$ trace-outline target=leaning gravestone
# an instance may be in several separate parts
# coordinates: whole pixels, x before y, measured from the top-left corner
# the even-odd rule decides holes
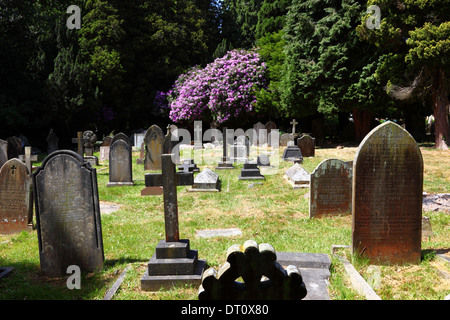
[[[156,125],[152,125],[147,131],[144,138],[145,146],[146,153],[144,161],[144,170],[161,170],[162,166],[161,165],[161,159],[162,151],[164,140],[164,135],[162,129]]]
[[[77,265],[82,272],[93,272],[102,267],[104,259],[96,170],[83,160],[77,153],[67,150],[61,150],[53,153],[45,158],[41,165],[32,176],[33,182],[36,212],[37,229],[41,270],[48,277],[58,277],[66,275],[67,267],[71,265]]]
[[[315,155],[315,138],[311,137],[310,135],[304,134],[297,141],[297,145],[301,151],[303,157],[314,157]]]
[[[400,126],[389,121],[378,126],[369,133],[360,144],[356,154],[353,167],[352,234],[352,246],[353,252],[361,254],[369,258],[371,262],[402,264],[407,263],[419,263],[421,258],[422,193],[423,189],[423,161],[421,152],[412,136]]]
[[[119,133],[111,141],[109,156],[109,182],[107,185],[108,187],[115,186],[127,186],[134,185],[132,178],[132,158],[130,141],[126,135]]]
[[[309,218],[327,216],[332,214],[347,213],[351,213],[352,191],[352,169],[346,162],[336,159],[328,159],[321,162],[311,174],[310,177],[310,199]]]
[[[31,182],[28,175],[28,170],[25,164],[21,161],[15,158],[13,158],[5,163],[0,170],[0,234],[8,234],[32,229],[32,219],[33,209],[32,205]]]

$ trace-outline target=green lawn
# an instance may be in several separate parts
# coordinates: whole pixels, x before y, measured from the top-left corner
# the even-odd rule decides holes
[[[248,187],[253,182],[237,180],[242,165],[237,165],[235,170],[216,170],[222,182],[222,191],[218,193],[188,193],[188,187],[178,187],[180,238],[190,239],[191,248],[199,250],[199,259],[206,259],[209,266],[217,268],[224,263],[228,247],[251,239],[259,243],[269,243],[278,251],[322,253],[330,254],[332,245],[351,245],[351,215],[344,215],[321,219],[309,219],[308,189],[295,189],[283,178],[285,170],[293,164],[279,160],[279,169],[268,175],[263,183]],[[140,196],[140,192],[145,186],[143,165],[136,165],[137,151],[133,155],[133,177],[135,185],[131,187],[106,187],[108,180],[107,162],[97,167],[100,200],[120,205],[120,210],[110,214],[102,214],[102,225],[105,260],[103,269],[96,273],[83,275],[80,290],[69,290],[66,285],[67,276],[57,279],[48,279],[40,273],[37,236],[35,230],[12,235],[0,235],[0,266],[16,268],[8,278],[0,280],[0,299],[102,299],[107,291],[126,267],[131,266],[114,299],[197,299],[197,288],[186,287],[153,293],[140,291],[140,280],[146,269],[146,265],[159,241],[164,238],[163,196]],[[450,281],[439,276],[439,272],[450,272],[450,267],[436,258],[435,249],[450,249],[450,215],[442,212],[423,212],[430,218],[434,235],[422,241],[423,260],[419,265],[401,266],[381,266],[381,286],[375,291],[383,299],[442,299],[450,293]],[[450,193],[450,153],[423,147],[424,169],[424,191],[431,193]],[[354,292],[346,278],[342,264],[333,256],[329,289],[332,299],[343,300],[364,299]],[[310,173],[323,159],[334,158],[352,161],[357,148],[317,148],[315,158],[306,158],[303,165]],[[243,236],[210,238],[206,239],[195,237],[198,229],[227,228],[240,228]],[[216,167],[211,161],[221,158],[222,150],[211,151],[207,150],[204,163],[201,162],[200,154],[196,152],[196,162],[200,169]],[[369,279],[368,262],[351,255],[348,250],[343,252],[365,278]],[[272,164],[276,160],[277,154],[271,157]]]

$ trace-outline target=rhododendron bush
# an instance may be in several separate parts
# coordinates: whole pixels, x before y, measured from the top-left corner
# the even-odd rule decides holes
[[[178,78],[170,91],[166,93],[159,93],[158,100],[166,96],[169,103],[169,118],[176,123],[185,121],[202,120],[214,121],[218,123],[222,123],[228,120],[253,111],[256,103],[255,92],[266,86],[265,81],[265,75],[266,67],[256,50],[231,50],[223,57],[217,59],[202,69],[198,67],[193,68]]]

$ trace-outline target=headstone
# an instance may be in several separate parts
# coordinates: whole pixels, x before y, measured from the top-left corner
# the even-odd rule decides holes
[[[233,169],[235,168],[231,160],[228,156],[228,144],[229,136],[227,132],[227,127],[224,127],[223,130],[223,156],[221,162],[219,162],[217,167],[215,168],[218,169]]]
[[[12,136],[7,139],[7,144],[8,142],[7,149],[8,159],[17,158],[23,153],[22,142],[18,137]]]
[[[31,188],[31,181],[28,175],[28,170],[25,164],[21,161],[15,158],[13,158],[6,162],[0,169],[0,234],[8,234],[22,231],[23,230],[30,230],[33,228],[32,221],[33,210]]]
[[[33,149],[29,146],[25,147],[25,153],[24,155],[20,155],[19,158],[21,161],[25,162],[29,174],[31,174],[33,171],[33,167],[32,163],[33,161],[37,161],[38,159],[37,155],[32,155],[31,153],[31,149]]]
[[[100,156],[99,158],[100,162],[104,162],[109,160],[109,158],[110,146],[100,146]]]
[[[47,145],[47,153],[50,154],[55,151],[59,150],[59,145],[58,147],[59,139],[52,129],[50,129],[50,131],[46,139]]]
[[[250,145],[249,140],[246,136],[239,136],[235,141],[233,144],[231,151],[231,155],[230,159],[234,162],[245,162],[248,158],[250,149]]]
[[[419,263],[421,258],[422,193],[423,189],[423,162],[420,150],[412,136],[404,129],[390,120],[373,129],[361,143],[356,153],[353,167],[352,238],[352,251],[368,258],[373,263],[390,263],[394,264]]]
[[[206,168],[195,177],[193,186],[191,187],[193,188],[188,191],[213,192],[219,192],[221,189],[221,182],[217,173],[216,173],[210,169]]]
[[[194,149],[201,149],[203,148],[202,141],[202,137],[203,137],[201,121],[194,121]]]
[[[32,176],[36,211],[37,229],[41,270],[48,277],[59,277],[67,275],[67,267],[71,265],[77,265],[82,272],[93,272],[102,267],[104,258],[96,170],[83,160],[77,153],[67,150],[61,150],[53,153],[45,158],[41,165]]]
[[[84,145],[85,155],[89,157],[92,157],[94,152],[94,144],[96,143],[97,139],[97,137],[93,131],[88,130],[83,132],[83,139]]]
[[[256,134],[253,139],[257,141],[253,143],[255,145],[262,146],[265,144],[267,144],[267,130],[265,125],[260,122],[257,122],[253,127],[253,128],[255,131]]]
[[[189,172],[199,172],[200,170],[194,162],[194,159],[183,159],[182,163],[179,166],[178,164],[178,169],[179,171],[188,173]]]
[[[72,143],[76,143],[77,145],[77,152],[82,158],[84,155],[84,145],[83,136],[83,132],[77,132],[77,138],[72,138]]]
[[[138,132],[134,133],[134,146],[138,148],[142,148],[141,147],[144,142],[145,135],[146,131],[142,132]]]
[[[307,294],[307,290],[301,274],[297,267],[290,265],[285,269],[276,261],[277,257],[274,248],[269,244],[258,244],[254,241],[249,240],[245,242],[243,246],[239,245],[233,245],[227,251],[227,261],[218,272],[213,267],[206,270],[203,277],[198,296],[199,300],[299,300],[304,298]],[[241,277],[243,282],[235,281]]]
[[[295,189],[298,188],[304,188],[309,187],[310,181],[310,175],[300,164],[296,163],[292,166],[292,167],[288,168],[285,173],[285,177],[291,184]]]
[[[310,135],[305,134],[303,135],[297,139],[297,145],[300,149],[303,157],[314,157],[315,155],[315,138],[311,137]]]
[[[298,146],[288,143],[288,145],[284,151],[283,154],[282,159],[285,161],[292,161],[295,163],[302,163],[303,161],[303,156],[301,151]]]
[[[161,157],[162,169],[162,173],[147,173],[145,176],[145,184],[147,187],[154,186],[163,186],[164,211],[165,229],[166,238],[158,243],[155,253],[148,263],[148,267],[145,273],[141,279],[141,289],[147,291],[155,291],[175,285],[194,284],[198,285],[201,281],[201,277],[206,264],[206,260],[199,260],[197,250],[190,250],[189,239],[180,240],[178,220],[177,186],[182,185],[193,185],[193,173],[184,173],[175,171],[175,165],[172,160],[172,154],[163,154]]]
[[[263,180],[266,178],[260,173],[260,169],[258,167],[256,162],[246,162],[244,164],[240,174],[238,178],[240,180]]]
[[[310,179],[310,197],[309,218],[326,216],[334,214],[340,214],[351,213],[352,193],[352,169],[346,162],[336,159],[329,159],[321,162],[311,174]]]
[[[289,123],[292,125],[292,134],[293,136],[296,132],[296,126],[298,123],[294,118],[292,122]]]
[[[7,145],[8,145],[7,141],[1,140],[0,138],[0,169],[7,160],[8,162]]]
[[[107,185],[108,187],[119,186],[129,186],[134,185],[132,177],[132,160],[131,147],[127,136],[119,133],[112,139],[110,147],[109,160],[109,182]]]
[[[294,135],[290,133],[285,133],[280,136],[280,146],[287,146],[288,142],[290,141],[294,141]]]
[[[102,145],[100,146],[110,146],[111,142],[111,141],[113,138],[113,136],[108,136],[104,137],[102,141]]]
[[[262,154],[257,156],[257,166],[260,167],[270,167],[270,159],[269,155],[265,154]]]
[[[160,127],[156,125],[152,125],[147,131],[144,138],[145,146],[146,153],[144,161],[144,170],[161,170],[162,166],[161,165],[161,159],[162,151],[164,140],[164,136],[163,132]]]

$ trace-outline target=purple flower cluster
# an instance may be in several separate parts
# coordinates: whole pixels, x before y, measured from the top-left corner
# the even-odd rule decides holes
[[[203,69],[195,67],[179,77],[170,91],[166,94],[169,102],[170,111],[169,116],[173,122],[188,121],[210,118],[220,124],[232,118],[237,118],[243,111],[247,113],[252,111],[256,102],[255,91],[266,86],[265,81],[266,66],[260,57],[256,50],[231,50],[223,57],[209,64]]]

